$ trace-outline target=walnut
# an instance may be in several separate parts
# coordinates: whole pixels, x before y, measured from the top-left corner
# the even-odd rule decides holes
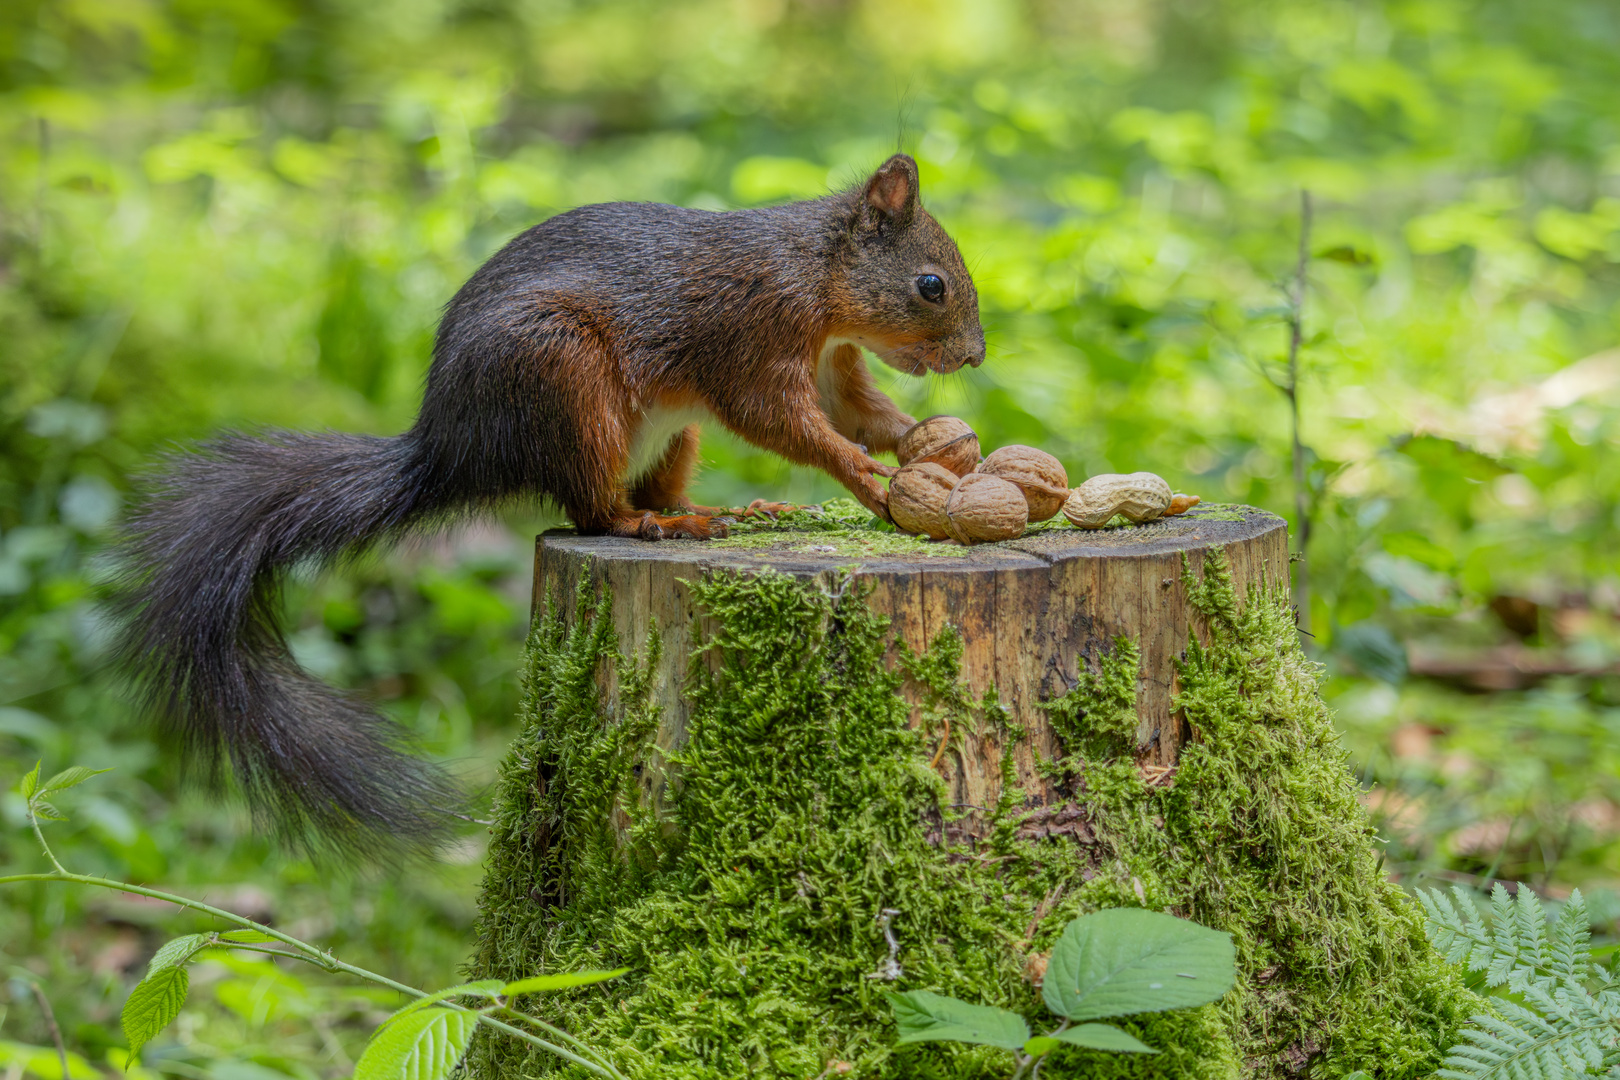
[[[927,535],[936,541],[949,537],[945,508],[948,497],[959,478],[943,466],[930,462],[921,462],[902,467],[890,481],[888,503],[891,516],[896,526],[907,532]]]
[[[1056,515],[1062,508],[1069,495],[1066,472],[1057,458],[1045,452],[1028,446],[1010,445],[995,450],[978,465],[976,472],[1000,477],[1014,483],[1023,490],[1029,507],[1029,522],[1044,521]]]
[[[914,425],[902,435],[897,448],[897,457],[901,465],[920,463],[936,463],[959,476],[972,472],[980,460],[980,449],[977,436],[965,422],[957,418],[943,415],[926,418]]]
[[[1130,474],[1102,474],[1090,478],[1072,492],[1062,509],[1066,517],[1078,527],[1090,529],[1102,528],[1117,513],[1136,523],[1156,520],[1171,506],[1172,494],[1170,487],[1163,479],[1152,473],[1139,472]]]
[[[971,473],[957,482],[946,504],[947,526],[951,537],[964,545],[1013,539],[1022,535],[1028,523],[1028,503],[1021,489],[1009,481],[988,474]]]

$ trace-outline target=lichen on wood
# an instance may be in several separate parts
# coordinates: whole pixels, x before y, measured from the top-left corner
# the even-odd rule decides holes
[[[1232,932],[1239,945],[1240,987],[1223,1002],[1187,1012],[1134,1018],[1122,1024],[1164,1053],[1147,1058],[1058,1051],[1042,1076],[1164,1078],[1338,1076],[1359,1067],[1383,1078],[1427,1076],[1474,1000],[1425,942],[1414,906],[1379,874],[1369,826],[1282,593],[1252,591],[1240,610],[1217,550],[1184,583],[1203,614],[1206,645],[1190,640],[1176,703],[1195,733],[1174,773],[1138,766],[1133,755],[1135,654],[1122,642],[1069,694],[1048,705],[1065,750],[1045,764],[1067,784],[1068,803],[1027,811],[1011,791],[993,808],[952,807],[931,764],[947,743],[946,725],[1005,723],[992,693],[976,698],[959,690],[961,641],[941,633],[926,652],[886,667],[886,621],[867,610],[854,579],[830,590],[775,574],[714,576],[692,587],[717,628],[691,670],[686,743],[664,754],[653,746],[647,656],[625,657],[612,635],[608,596],[551,597],[530,641],[522,730],[503,766],[471,976],[498,977],[605,966],[632,968],[623,981],[533,1001],[536,1011],[611,1055],[628,1077],[665,1080],[819,1076],[832,1062],[850,1062],[853,1077],[989,1080],[1009,1075],[1005,1052],[943,1044],[896,1047],[883,989],[928,989],[1045,1018],[1027,971],[1074,915],[1121,903],[1167,909]],[[572,1074],[508,1041],[479,1042],[471,1062],[480,1077]],[[669,771],[663,819],[656,821],[640,796],[647,770]],[[877,978],[889,953],[877,917],[888,908],[899,944],[900,979]],[[931,689],[917,729],[897,689],[907,673]],[[617,707],[610,712],[599,689],[606,668],[617,669]],[[988,827],[965,828],[971,814],[989,815]]]

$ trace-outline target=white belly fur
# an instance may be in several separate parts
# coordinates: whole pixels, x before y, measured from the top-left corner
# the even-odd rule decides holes
[[[836,392],[839,388],[837,384],[836,370],[831,362],[833,354],[840,346],[849,345],[860,347],[859,343],[851,339],[830,337],[826,341],[818,358],[817,375],[817,388],[824,411],[830,409],[837,398]]]
[[[663,459],[675,437],[688,425],[699,423],[710,418],[711,414],[700,406],[676,408],[653,406],[642,413],[640,424],[632,438],[628,466],[624,479],[625,483],[633,483],[642,478]]]

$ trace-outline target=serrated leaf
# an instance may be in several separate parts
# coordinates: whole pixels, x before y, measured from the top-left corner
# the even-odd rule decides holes
[[[41,798],[36,796],[31,805],[31,811],[35,819],[53,821],[68,821],[53,805]]]
[[[502,991],[503,984],[501,980],[489,979],[476,981],[444,988],[424,995],[398,1010],[382,1023],[386,1025],[400,1018],[441,1002],[449,998],[464,995],[474,995],[491,998]]]
[[[1030,1040],[1029,1028],[1021,1016],[995,1007],[976,1005],[927,991],[888,993],[899,1031],[897,1042],[902,1044],[929,1041],[956,1041],[993,1046],[1016,1051]]]
[[[508,997],[522,994],[564,989],[607,981],[628,973],[628,967],[610,971],[583,971],[531,977],[507,983],[499,992]]]
[[[51,777],[39,790],[43,794],[65,790],[75,786],[96,775],[111,771],[110,768],[93,769],[83,766],[72,766]]]
[[[1190,1007],[1217,1000],[1233,987],[1235,952],[1230,935],[1169,915],[1136,908],[1102,910],[1071,921],[1051,954],[1043,986],[1043,999],[1050,1009],[1073,1020],[1087,1020]]]
[[[1121,1029],[1109,1024],[1085,1023],[1054,1033],[1051,1037],[1056,1040],[1092,1049],[1116,1052],[1155,1054],[1159,1052]]]
[[[476,1016],[467,1012],[435,1006],[397,1017],[376,1029],[356,1065],[352,1080],[444,1080],[455,1068],[465,1053],[477,1023]]]
[[[216,936],[221,942],[245,944],[255,944],[272,943],[283,944],[280,940],[262,931],[249,929],[244,929],[220,933]]]
[[[24,800],[31,800],[37,791],[39,776],[42,762],[37,761],[32,770],[24,776],[19,785],[19,790]]]
[[[172,939],[159,948],[148,964],[147,979],[163,970],[184,966],[195,953],[206,946],[209,939],[207,935],[199,934],[188,934]]]
[[[121,1026],[128,1041],[131,1057],[138,1055],[142,1047],[162,1031],[181,1011],[189,991],[189,976],[185,966],[169,966],[151,973],[135,987],[126,1001],[121,1014]]]

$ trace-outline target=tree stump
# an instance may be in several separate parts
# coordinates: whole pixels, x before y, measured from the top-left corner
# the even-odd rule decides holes
[[[925,990],[1020,1012],[1038,1033],[1053,1027],[1038,990],[1048,952],[1071,918],[1103,908],[1141,905],[1232,933],[1239,967],[1235,989],[1217,1005],[1120,1019],[1120,1026],[1161,1052],[1128,1060],[1077,1048],[1056,1050],[1041,1075],[1159,1080],[1278,1080],[1366,1071],[1389,1080],[1432,1075],[1477,1000],[1425,941],[1419,909],[1383,872],[1372,829],[1319,689],[1320,669],[1303,654],[1287,588],[1286,533],[1279,518],[1247,507],[1199,507],[1183,518],[1092,533],[1046,524],[1017,541],[954,551],[879,530],[863,512],[703,544],[547,535],[540,540],[519,733],[500,771],[470,977],[505,979],[583,969],[627,969],[619,981],[519,1002],[609,1057],[627,1080],[1004,1080],[1014,1070],[1006,1050],[935,1043],[898,1046],[886,990]],[[468,1061],[479,1080],[585,1073],[531,1048],[480,1033]]]
[[[1141,526],[1092,531],[1057,526],[1010,542],[974,547],[919,545],[916,554],[861,555],[857,545],[840,552],[815,532],[752,536],[752,547],[583,536],[559,529],[537,538],[533,608],[538,619],[548,596],[570,608],[581,579],[612,588],[614,625],[621,648],[640,648],[652,625],[662,634],[663,650],[653,674],[653,698],[663,714],[656,742],[666,752],[682,744],[689,705],[681,690],[696,646],[715,630],[694,602],[691,585],[716,571],[749,574],[772,570],[821,587],[866,590],[867,607],[891,620],[890,665],[903,648],[922,654],[949,625],[961,636],[963,689],[977,699],[993,688],[1012,725],[1028,734],[1012,750],[1019,784],[1031,805],[1046,805],[1058,798],[1052,780],[1037,769],[1037,760],[1060,752],[1042,703],[1061,697],[1123,637],[1141,649],[1136,758],[1141,765],[1173,766],[1191,731],[1171,709],[1177,680],[1173,661],[1183,653],[1196,623],[1182,587],[1183,559],[1197,573],[1212,548],[1224,551],[1237,597],[1262,587],[1287,588],[1289,563],[1286,523],[1273,514],[1247,507],[1203,510]],[[950,785],[954,805],[992,807],[1002,796],[1002,730],[989,727],[959,734],[936,766]],[[602,673],[610,708],[617,708],[617,672]],[[908,679],[901,691],[915,704],[927,689]],[[649,782],[651,798],[661,802],[661,780]]]

